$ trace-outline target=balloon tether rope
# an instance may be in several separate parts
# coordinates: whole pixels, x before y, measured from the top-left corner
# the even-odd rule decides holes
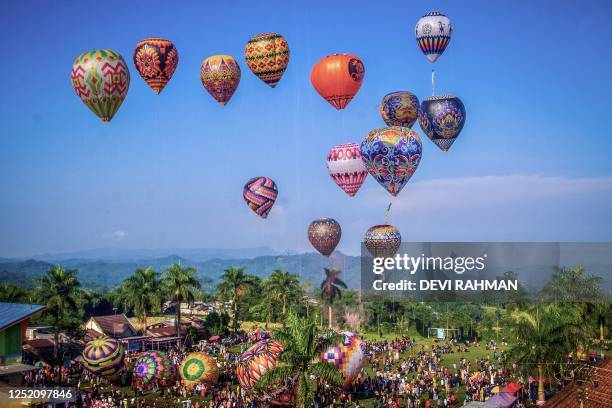
[[[432,96],[435,96],[435,71],[432,67],[431,81],[432,85]]]
[[[390,202],[385,213],[385,224],[389,223],[388,222],[389,215],[392,204],[392,202]]]

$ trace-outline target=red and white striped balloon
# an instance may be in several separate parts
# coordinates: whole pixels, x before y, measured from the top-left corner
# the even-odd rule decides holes
[[[349,196],[353,197],[361,187],[368,173],[361,157],[360,148],[357,143],[348,143],[335,146],[330,150],[327,159],[327,166],[331,177],[342,190],[346,192]]]

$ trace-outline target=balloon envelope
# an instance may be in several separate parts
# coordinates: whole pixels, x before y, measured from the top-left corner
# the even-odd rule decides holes
[[[405,91],[399,91],[390,93],[384,96],[380,105],[380,113],[387,126],[398,126],[411,128],[418,118],[419,104],[418,98],[412,93]]]
[[[116,375],[122,368],[124,360],[124,350],[122,344],[115,339],[104,336],[95,339],[87,343],[81,355],[83,360],[83,366],[89,371],[94,374],[110,377]]]
[[[187,355],[180,364],[179,371],[180,376],[187,387],[192,387],[200,383],[216,384],[219,377],[219,368],[217,363],[214,358],[204,353],[199,352],[195,352]]]
[[[370,174],[393,196],[397,196],[417,169],[422,156],[422,145],[420,137],[415,131],[401,127],[388,127],[371,131],[364,139],[361,144],[361,152],[362,158]]]
[[[273,340],[267,339],[258,342],[244,352],[241,356],[236,369],[236,374],[242,388],[248,390],[252,389],[262,376],[269,370],[277,365],[277,359],[283,348],[282,344]]]
[[[439,12],[430,12],[423,16],[417,23],[415,27],[415,32],[417,43],[422,51],[430,62],[434,63],[444,51],[450,41],[452,33],[452,27],[450,19],[445,15]]]
[[[71,72],[71,82],[76,93],[90,110],[91,110],[104,122],[110,121],[116,113],[127,95],[130,81],[130,76],[128,68],[124,60],[120,54],[112,50],[105,49],[86,52],[78,56],[73,64]]]
[[[143,353],[135,360],[133,373],[136,378],[141,381],[143,385],[148,385],[154,380],[158,380],[158,385],[169,386],[176,379],[176,368],[169,359],[166,353],[157,351],[153,351]]]
[[[344,385],[345,387],[353,383],[359,375],[364,365],[365,357],[365,344],[356,334],[349,332],[340,332],[344,340],[338,344],[327,349],[320,357],[320,361],[330,363],[337,367],[344,379]]]
[[[240,68],[234,58],[228,55],[215,55],[205,59],[201,64],[200,77],[202,83],[204,87],[211,95],[216,100],[224,107],[232,96],[239,85],[241,74]]]
[[[386,258],[394,256],[398,250],[401,243],[401,235],[398,229],[391,225],[377,225],[368,229],[364,238],[364,244],[372,256]]]
[[[350,54],[335,54],[323,58],[316,63],[312,69],[310,77],[312,84],[318,93],[332,105],[337,109],[344,109],[358,92],[362,83],[365,73],[365,68],[363,63],[357,56]]]
[[[332,253],[339,242],[341,237],[341,228],[339,223],[334,219],[325,217],[321,217],[310,224],[308,228],[308,238],[315,249],[325,256],[328,256]]]
[[[327,158],[327,165],[329,173],[338,186],[350,196],[353,197],[361,187],[368,173],[361,158],[360,148],[357,143],[348,143],[339,145],[333,147],[330,151]]]
[[[250,70],[259,78],[268,85],[273,88],[277,85],[285,71],[289,62],[290,54],[288,44],[281,34],[273,33],[266,33],[253,36],[248,42],[245,48],[245,59]]]
[[[419,123],[423,131],[433,143],[437,145],[442,151],[448,151],[459,135],[464,125],[466,116],[465,108],[462,102],[458,97],[442,95],[443,96],[432,96],[423,101],[419,113]]]
[[[134,64],[139,74],[153,90],[157,95],[162,91],[172,77],[178,65],[178,52],[174,44],[169,40],[162,38],[147,38],[140,41],[136,46],[133,55]]]
[[[271,179],[267,177],[256,177],[249,180],[245,185],[243,189],[243,197],[247,204],[256,214],[265,219],[268,215],[277,198],[278,190],[275,182]]]

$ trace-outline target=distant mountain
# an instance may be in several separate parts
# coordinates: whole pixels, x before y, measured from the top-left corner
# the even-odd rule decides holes
[[[163,258],[169,256],[178,256],[198,262],[217,258],[221,259],[244,258],[252,258],[260,256],[278,255],[278,252],[268,247],[255,247],[253,248],[239,248],[235,249],[219,248],[172,249],[139,249],[105,248],[95,249],[53,254],[43,254],[30,257],[33,259],[55,263],[74,259],[83,260],[100,260],[108,262],[131,261],[141,259]]]
[[[318,285],[323,278],[322,269],[325,263],[320,255],[312,253],[305,254],[271,255],[250,258],[238,257],[230,259],[217,258],[200,261],[190,259],[176,255],[169,255],[158,258],[149,258],[126,260],[105,260],[69,258],[62,261],[46,262],[33,259],[6,261],[0,263],[0,282],[7,281],[25,285],[32,285],[32,279],[42,275],[55,264],[60,264],[68,269],[77,269],[80,282],[86,287],[93,288],[112,288],[117,286],[137,268],[151,267],[158,271],[162,271],[175,263],[195,268],[201,281],[206,288],[219,282],[224,270],[233,267],[245,267],[248,273],[264,278],[276,269],[283,269],[300,276],[301,280]],[[345,256],[337,252],[334,256],[334,263],[336,267],[343,270],[342,278],[350,288],[358,288],[360,283],[360,258],[356,256]]]

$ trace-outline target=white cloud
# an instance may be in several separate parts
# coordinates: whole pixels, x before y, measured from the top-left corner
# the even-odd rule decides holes
[[[126,231],[118,229],[110,233],[106,233],[102,234],[102,238],[105,239],[113,239],[119,241],[123,240],[128,234]]]

